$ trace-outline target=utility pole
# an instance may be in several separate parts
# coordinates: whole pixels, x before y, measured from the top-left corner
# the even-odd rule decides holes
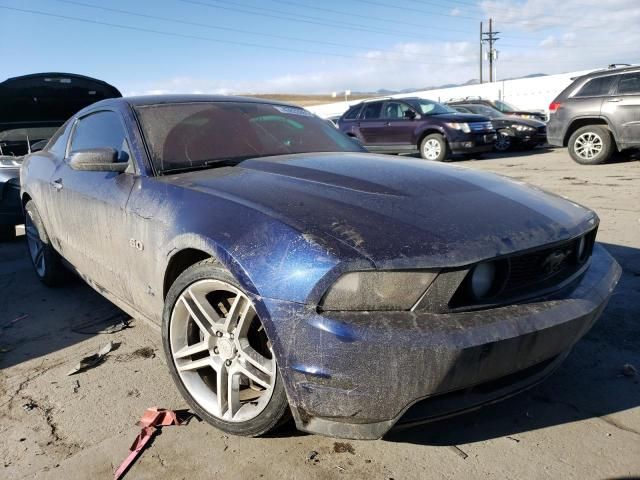
[[[484,41],[488,43],[489,48],[488,52],[489,64],[489,81],[492,82],[494,81],[494,74],[493,63],[497,58],[497,52],[494,48],[494,43],[500,39],[496,36],[501,32],[494,32],[493,27],[492,18],[490,18],[489,23],[489,32],[483,32],[481,35]]]
[[[483,82],[483,22],[480,22],[480,42],[479,69],[480,77],[479,75],[480,84],[484,83]]]

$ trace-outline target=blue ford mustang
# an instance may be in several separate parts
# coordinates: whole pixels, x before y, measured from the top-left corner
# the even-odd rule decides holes
[[[198,96],[163,96],[105,100],[83,109],[62,126],[42,151],[27,156],[21,170],[21,197],[25,211],[28,248],[38,277],[49,286],[64,280],[66,269],[75,271],[102,294],[133,316],[160,323],[168,368],[181,394],[200,416],[224,431],[242,435],[262,435],[292,415],[299,429],[340,437],[379,438],[395,424],[429,421],[510,396],[541,381],[555,369],[602,312],[620,274],[620,267],[595,240],[599,220],[592,211],[540,190],[487,173],[418,159],[403,159],[369,154],[327,123],[298,107],[243,98]]]

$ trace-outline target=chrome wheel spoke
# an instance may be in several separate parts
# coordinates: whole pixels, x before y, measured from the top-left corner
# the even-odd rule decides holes
[[[245,364],[249,364],[259,370],[266,375],[270,377],[273,373],[272,368],[272,361],[266,358],[254,350],[247,342],[247,345],[244,345],[240,351],[240,358],[245,361]]]
[[[208,356],[197,360],[193,360],[183,361],[177,364],[177,369],[182,372],[191,371],[201,369],[207,367],[213,367],[211,358]]]
[[[196,324],[204,336],[210,336],[215,334],[214,323],[210,314],[206,310],[204,305],[196,297],[189,288],[186,295],[183,294],[180,298],[189,312],[191,318]]]
[[[270,387],[271,381],[271,376],[266,374],[249,363],[242,364],[238,363],[237,368],[236,366],[237,371],[255,383],[266,389]]]
[[[242,405],[240,399],[240,387],[239,376],[233,373],[229,373],[226,386],[227,390],[227,401],[228,413],[230,417],[234,417],[238,412]]]
[[[251,306],[251,305],[247,298],[242,295],[238,294],[234,299],[225,318],[223,329],[223,331],[228,333],[234,330],[239,323],[244,320]]]
[[[205,340],[192,345],[188,345],[177,351],[172,355],[176,359],[180,359],[188,357],[208,350],[208,341]]]

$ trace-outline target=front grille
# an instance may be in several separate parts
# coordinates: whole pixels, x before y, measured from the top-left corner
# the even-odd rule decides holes
[[[537,132],[540,135],[546,135],[546,126],[540,126],[542,127],[538,127]]]
[[[469,308],[486,308],[493,305],[504,304],[529,298],[533,298],[549,292],[557,288],[580,271],[587,263],[591,255],[595,241],[596,228],[585,235],[585,252],[582,257],[578,259],[578,252],[579,238],[546,247],[533,251],[501,258],[495,261],[502,280],[491,296],[480,300],[474,299],[470,291],[470,280],[473,270],[472,268],[449,301],[449,309],[453,310]]]
[[[477,122],[469,123],[469,128],[474,132],[486,131],[490,131],[494,129],[492,122],[488,121],[490,122]]]

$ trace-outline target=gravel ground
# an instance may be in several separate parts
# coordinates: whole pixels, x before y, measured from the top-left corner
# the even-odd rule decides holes
[[[507,401],[452,419],[394,433],[379,441],[344,441],[299,433],[289,427],[268,438],[253,439],[229,437],[197,420],[184,427],[165,427],[125,477],[131,479],[263,478],[267,479],[306,478],[428,479],[432,478],[605,479],[640,476],[640,375],[624,376],[623,365],[632,363],[640,372],[640,163],[637,159],[593,167],[575,165],[564,150],[541,149],[506,156],[488,155],[482,160],[461,161],[457,164],[510,176],[560,194],[596,210],[601,219],[599,238],[625,269],[619,287],[598,324],[577,346],[560,370],[539,387]],[[47,289],[37,281],[26,256],[23,235],[13,242],[0,245],[0,478],[109,479],[140,429],[134,425],[147,407],[185,408],[164,366],[158,330],[141,321],[131,320],[131,327],[112,334],[103,330],[121,321],[124,315],[79,280],[63,288]],[[65,375],[83,357],[111,340],[120,344],[99,366],[76,376]]]

